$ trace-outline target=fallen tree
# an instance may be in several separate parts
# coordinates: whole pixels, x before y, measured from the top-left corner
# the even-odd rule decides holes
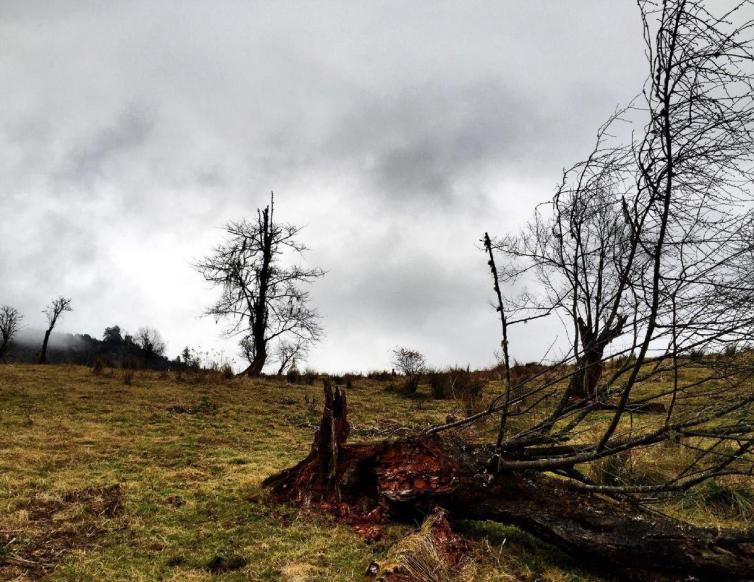
[[[349,430],[346,395],[336,388],[335,393],[326,385],[324,413],[309,455],[295,466],[270,477],[264,481],[275,499],[331,512],[349,523],[378,525],[388,520],[414,518],[440,507],[447,511],[450,520],[469,519],[492,520],[515,525],[559,547],[585,563],[640,579],[649,572],[723,579],[748,579],[754,572],[754,530],[746,532],[699,528],[639,507],[627,500],[608,497],[597,491],[585,491],[560,478],[526,469],[498,471],[490,460],[495,448],[484,445],[471,445],[451,436],[421,434],[414,437],[368,443],[345,444]]]

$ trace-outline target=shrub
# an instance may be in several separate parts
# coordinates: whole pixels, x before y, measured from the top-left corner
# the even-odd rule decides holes
[[[428,375],[428,381],[432,397],[436,399],[446,399],[452,397],[450,373],[438,371],[431,371]]]
[[[307,368],[304,373],[302,378],[304,385],[313,385],[318,378],[318,374],[314,369]]]
[[[294,362],[291,366],[286,373],[286,379],[288,383],[295,384],[299,383],[301,375]]]
[[[467,417],[481,411],[482,407],[482,396],[485,384],[485,381],[476,377],[467,370],[460,369],[450,370],[451,378],[451,390],[461,402],[464,413]]]
[[[535,378],[539,377],[548,370],[548,366],[543,365],[536,362],[531,362],[523,364],[515,364],[511,366],[511,381],[513,385],[523,385]]]
[[[126,385],[131,385],[133,381],[135,373],[133,368],[131,368],[127,367],[123,369],[123,383]]]
[[[404,394],[408,395],[412,395],[417,392],[420,380],[420,375],[411,375],[406,378],[402,386],[401,390]]]
[[[235,374],[231,365],[226,362],[221,367],[220,371],[222,375],[225,380],[230,380],[234,378]]]

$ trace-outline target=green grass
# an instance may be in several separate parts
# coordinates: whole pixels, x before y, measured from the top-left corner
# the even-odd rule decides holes
[[[392,543],[409,531],[406,525],[389,526],[382,541],[368,543],[347,526],[335,523],[329,516],[270,503],[260,483],[266,477],[299,461],[308,451],[322,402],[321,382],[314,386],[290,385],[273,380],[223,379],[218,376],[205,380],[139,371],[131,385],[125,385],[119,370],[95,377],[87,367],[6,365],[0,367],[0,563],[9,556],[25,557],[50,566],[39,570],[7,563],[0,567],[0,579],[25,580],[46,573],[48,580],[361,580],[368,563],[384,556]],[[473,562],[461,575],[467,580],[599,580],[583,572],[564,555],[513,527],[487,523],[466,523],[462,529],[470,541],[469,554]],[[457,402],[405,397],[385,390],[385,384],[359,379],[349,394],[350,419],[354,427],[352,439],[374,438],[399,423],[420,427],[444,420],[449,413],[458,414]],[[120,484],[120,509],[110,517],[93,510],[92,500],[69,499],[71,493]],[[222,560],[238,568],[211,572],[207,566]]]

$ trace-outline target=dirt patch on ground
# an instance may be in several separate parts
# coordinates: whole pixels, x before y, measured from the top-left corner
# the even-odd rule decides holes
[[[0,526],[0,580],[23,579],[37,580],[52,571],[69,551],[91,547],[106,530],[104,521],[120,514],[122,493],[120,486],[116,485],[68,491],[58,496],[38,496],[17,508],[16,521],[11,527]]]

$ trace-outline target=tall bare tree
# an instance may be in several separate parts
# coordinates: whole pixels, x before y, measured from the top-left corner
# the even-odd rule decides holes
[[[50,336],[58,320],[63,313],[72,311],[71,303],[71,299],[61,296],[52,301],[43,311],[47,318],[48,322],[48,326],[45,333],[39,357],[39,363],[43,364],[47,363],[47,349]]]
[[[261,375],[270,351],[270,343],[288,339],[306,344],[317,341],[321,335],[318,312],[309,306],[309,293],[302,287],[325,274],[321,269],[286,264],[287,255],[303,253],[307,247],[296,239],[301,227],[275,221],[273,196],[270,204],[257,212],[257,220],[231,222],[226,225],[227,240],[215,248],[213,253],[194,265],[205,279],[221,288],[220,299],[207,311],[208,315],[231,318],[233,322],[228,334],[233,335],[243,334],[242,347],[251,361],[246,373],[251,376]]]
[[[20,323],[23,317],[16,308],[3,304],[0,308],[0,359],[2,359],[7,352],[15,335],[18,331]]]

